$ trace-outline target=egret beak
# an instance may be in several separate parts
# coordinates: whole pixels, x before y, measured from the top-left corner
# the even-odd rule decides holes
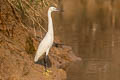
[[[58,9],[54,10],[57,11],[61,11]]]
[[[64,11],[63,9],[57,9],[55,11],[65,12]]]

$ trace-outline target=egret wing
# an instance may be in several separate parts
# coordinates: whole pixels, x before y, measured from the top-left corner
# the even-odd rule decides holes
[[[35,62],[38,61],[39,57],[40,57],[46,52],[50,45],[50,41],[48,37],[47,38],[47,34],[45,37],[41,42],[38,47],[38,49],[35,56],[34,60]]]

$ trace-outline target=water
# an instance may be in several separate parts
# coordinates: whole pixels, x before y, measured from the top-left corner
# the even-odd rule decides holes
[[[67,75],[68,79],[66,80],[120,80],[120,63],[119,59],[120,55],[119,53],[120,49],[120,24],[120,8],[119,3],[120,5],[120,0],[64,0],[66,1],[62,1],[64,12],[65,13],[56,14],[59,16],[55,18],[54,17],[56,35],[60,36],[61,40],[67,45],[73,46],[72,47],[76,55],[82,58],[82,60],[81,62],[77,62],[71,63],[71,64],[67,70],[68,76]]]

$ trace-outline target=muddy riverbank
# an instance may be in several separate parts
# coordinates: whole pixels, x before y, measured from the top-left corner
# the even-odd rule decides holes
[[[45,14],[49,6],[46,6],[50,4],[51,3],[45,2],[34,2],[36,1],[30,2],[29,1],[23,2],[18,2],[10,0],[4,0],[0,1],[0,6],[1,10],[0,15],[0,80],[66,80],[67,76],[66,72],[65,71],[67,66],[74,61],[75,61],[78,59],[74,54],[72,51],[72,48],[63,44],[58,37],[55,36],[55,41],[53,46],[51,50],[50,49],[49,57],[51,65],[50,64],[49,70],[50,70],[49,74],[43,74],[45,73],[44,66],[39,64],[35,64],[33,61],[34,56],[37,49],[38,45],[42,39],[46,32],[47,28],[48,27],[43,27],[47,25],[47,19],[46,15],[43,15],[43,13]],[[37,4],[37,3],[41,4],[40,7],[35,6],[34,4],[38,5]],[[36,9],[44,10],[39,13]],[[38,19],[37,21],[37,17],[38,15]]]

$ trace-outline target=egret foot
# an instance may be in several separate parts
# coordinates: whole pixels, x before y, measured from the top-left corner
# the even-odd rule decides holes
[[[46,70],[46,72],[51,73],[53,71],[49,70]]]
[[[43,72],[43,73],[45,76],[49,76],[49,73],[47,72]]]
[[[52,71],[51,70],[47,70],[44,72],[43,73],[45,76],[49,76],[51,72],[52,74]]]

